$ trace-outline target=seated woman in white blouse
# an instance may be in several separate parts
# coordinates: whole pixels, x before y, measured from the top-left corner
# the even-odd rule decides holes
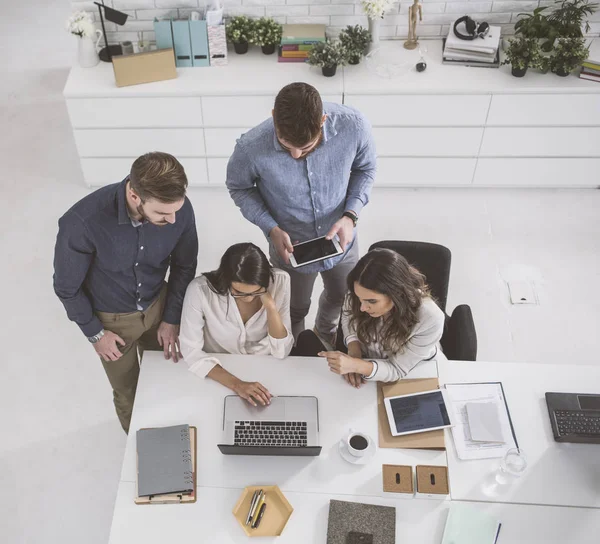
[[[408,263],[404,257],[392,250],[379,248],[371,251],[361,258],[347,278],[349,292],[342,314],[342,329],[348,354],[338,352],[319,352],[320,356],[326,357],[331,371],[343,375],[347,382],[355,387],[360,387],[367,380],[390,382],[404,377],[420,362],[435,357],[444,326],[445,316],[431,297],[423,275]]]
[[[193,280],[188,287],[183,304],[180,332],[181,351],[191,371],[201,377],[208,377],[224,385],[256,407],[256,401],[263,405],[270,403],[271,394],[261,383],[242,381],[223,368],[218,358],[207,354],[222,353],[271,355],[278,358],[285,358],[292,349],[294,339],[291,333],[290,308],[290,277],[285,271],[272,268],[266,256],[255,244],[241,243],[229,247],[222,258],[218,269],[201,275]]]

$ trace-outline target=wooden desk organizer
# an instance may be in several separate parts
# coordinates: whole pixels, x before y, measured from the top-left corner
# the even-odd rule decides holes
[[[411,466],[395,465],[382,465],[383,487],[383,491],[389,493],[396,493],[410,495],[414,495],[414,485],[413,470]]]
[[[287,523],[287,522],[293,511],[293,509],[281,491],[278,486],[249,486],[244,489],[241,496],[233,509],[233,513],[246,535],[251,537],[280,536]],[[264,516],[258,528],[254,529],[245,524],[254,491],[262,488],[266,495],[266,499],[267,507],[265,511]]]
[[[437,498],[444,499],[449,493],[449,489],[448,470],[446,466],[435,466],[417,465],[416,470],[417,496],[424,496],[432,498]]]

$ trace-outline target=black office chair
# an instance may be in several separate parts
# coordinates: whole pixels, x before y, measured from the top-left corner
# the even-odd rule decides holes
[[[474,322],[471,310],[468,305],[458,305],[449,317],[446,311],[446,307],[450,272],[451,258],[451,251],[442,245],[424,242],[392,241],[382,241],[373,244],[369,249],[384,248],[393,250],[405,257],[407,261],[424,274],[432,294],[440,308],[446,315],[444,331],[441,339],[441,343],[444,353],[449,360],[475,361],[477,352],[477,339]],[[344,347],[342,335],[338,334],[336,345]]]

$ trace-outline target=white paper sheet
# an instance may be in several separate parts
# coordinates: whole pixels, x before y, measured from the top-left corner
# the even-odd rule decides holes
[[[449,408],[452,412],[451,418],[453,422],[452,434],[458,458],[462,460],[493,458],[502,458],[508,449],[518,447],[513,436],[502,388],[500,383],[483,383],[481,384],[449,384],[445,386],[449,403]],[[498,408],[498,415],[503,443],[474,441],[471,435],[466,405],[470,403],[495,403]]]
[[[470,402],[465,404],[472,441],[485,442],[504,443],[499,416],[499,407],[497,402]]]

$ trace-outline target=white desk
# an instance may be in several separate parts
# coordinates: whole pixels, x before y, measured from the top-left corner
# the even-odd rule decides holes
[[[197,503],[189,505],[138,506],[133,503],[135,484],[121,481],[118,492],[109,544],[163,544],[167,542],[202,542],[214,544],[228,544],[249,542],[231,512],[242,489],[199,488]],[[297,544],[301,543],[326,544],[329,500],[333,499],[396,506],[396,543],[401,544],[440,544],[449,506],[448,502],[428,500],[394,500],[371,497],[286,492],[286,496],[294,511],[281,537],[258,539],[260,543]],[[597,544],[600,529],[600,510],[593,509],[528,506],[522,505],[473,503],[474,507],[489,512],[503,523],[497,544]]]
[[[461,461],[457,458],[452,440],[448,435],[446,439],[452,499],[475,501],[486,501],[565,506],[576,506],[600,508],[600,445],[558,443],[554,441],[545,400],[545,392],[552,391],[582,393],[597,393],[600,389],[600,366],[464,362],[439,362],[440,383],[502,381],[517,438],[528,459],[528,468],[522,477],[505,491],[489,490],[489,475],[498,465],[498,460],[483,460]]]
[[[145,427],[188,423],[198,428],[198,462],[197,483],[199,487],[242,488],[248,485],[277,483],[283,492],[303,492],[374,496],[382,495],[381,464],[416,464],[446,465],[446,452],[440,451],[379,449],[371,462],[363,466],[352,465],[343,460],[338,453],[338,443],[350,427],[361,430],[377,441],[376,387],[374,383],[366,384],[358,390],[351,388],[341,377],[330,372],[324,359],[290,358],[282,361],[270,357],[219,355],[224,367],[243,379],[260,381],[275,395],[315,395],[319,400],[319,410],[321,455],[317,457],[255,457],[222,455],[216,445],[222,441],[223,399],[230,391],[210,379],[201,379],[189,372],[185,362],[177,364],[165,360],[160,352],[145,352],[121,477],[124,482],[136,482],[135,430]],[[429,377],[437,375],[436,361],[421,364],[410,376]]]

